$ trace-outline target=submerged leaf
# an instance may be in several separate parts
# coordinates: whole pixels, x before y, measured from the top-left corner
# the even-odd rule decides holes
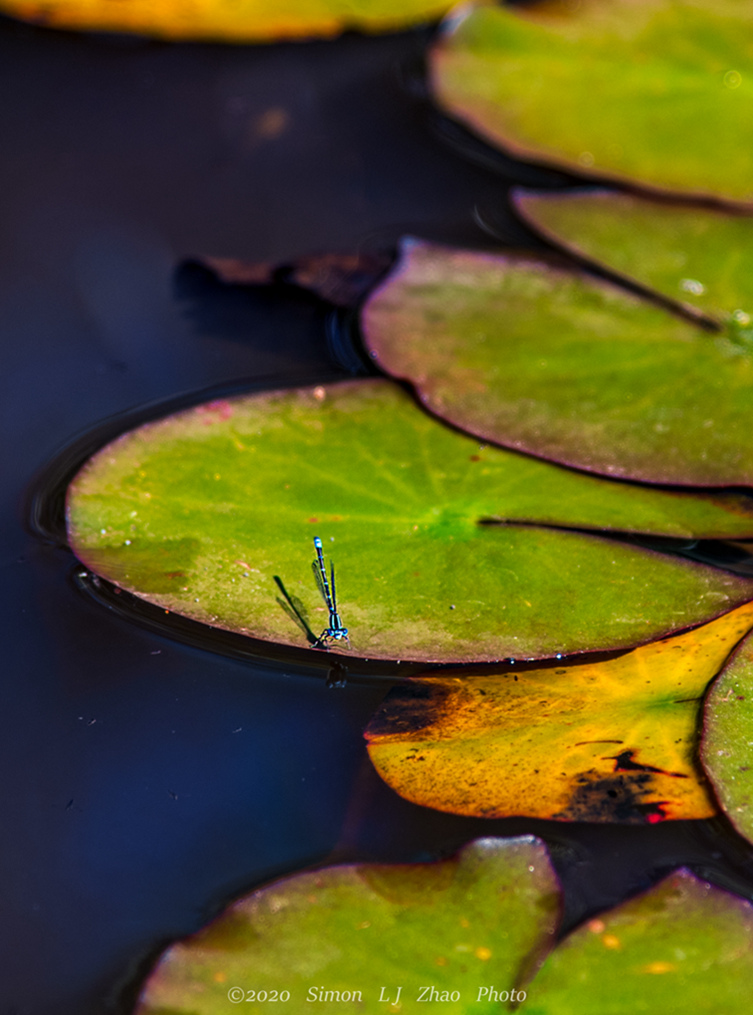
[[[593,663],[567,663],[549,668],[415,677],[392,689],[366,731],[369,754],[380,776],[400,795],[417,804],[457,814],[494,818],[517,816],[562,820],[650,823],[666,819],[701,819],[715,814],[715,806],[694,757],[703,692],[739,639],[753,626],[753,603],[690,632],[642,647],[620,657]]]
[[[753,976],[753,908],[749,902],[696,878],[687,870],[679,870],[647,892],[592,920],[567,937],[549,956],[529,989],[524,1011],[529,1015],[666,1015],[726,1015],[747,1010]]]
[[[387,381],[375,380],[249,396],[202,405],[140,428],[101,449],[75,478],[68,496],[69,534],[75,553],[97,573],[164,608],[219,627],[288,644],[307,645],[328,625],[328,614],[311,575],[312,536],[319,536],[336,566],[338,610],[357,654],[376,658],[461,661],[540,656],[630,646],[711,618],[753,597],[753,583],[724,572],[592,535],[525,524],[499,524],[509,518],[583,527],[638,526],[652,532],[675,532],[677,527],[740,524],[741,499],[687,497],[598,480],[478,443],[441,425],[420,410],[401,389]]]
[[[718,0],[582,0],[576,4],[566,2],[479,8],[456,20],[434,49],[431,66],[435,95],[447,111],[515,155],[657,188],[711,194],[734,200],[753,201],[753,4],[748,0],[731,3]]]
[[[490,255],[408,241],[396,270],[371,297],[363,311],[363,327],[372,356],[391,374],[412,381],[427,407],[452,423],[489,440],[594,472],[652,482],[715,486],[753,485],[753,350],[723,336],[715,336],[601,280],[535,260]]]
[[[713,318],[725,327],[728,339],[753,354],[753,217],[729,215],[707,208],[650,201],[628,194],[598,190],[583,192],[546,194],[518,191],[515,196],[516,205],[536,229],[574,251],[659,291],[662,295]]]
[[[523,969],[532,965],[551,945],[558,921],[559,897],[557,881],[542,843],[530,836],[516,839],[481,839],[465,847],[455,858],[435,863],[408,865],[359,864],[334,867],[281,880],[238,901],[201,933],[168,949],[146,985],[137,1014],[226,1015],[228,1002],[283,1001],[295,1012],[302,1012],[310,1002],[318,1012],[363,1011],[398,1011],[413,1007],[425,985],[433,985],[438,994],[458,992],[458,998],[443,999],[442,1011],[452,1015],[469,1012],[468,1002],[477,998],[480,983],[494,982],[498,990],[512,990]],[[492,1004],[472,1008],[477,1012],[497,1011]]]
[[[361,252],[349,254],[330,254],[306,256],[294,260],[286,268],[283,275],[285,281],[314,293],[323,299],[338,306],[349,308],[355,308],[376,282],[391,266],[392,256],[386,253]],[[250,262],[228,258],[205,257],[193,262],[208,268],[224,283],[234,285],[268,285],[280,279],[280,266],[273,262]]]
[[[749,635],[735,653],[714,684],[706,702],[701,750],[701,759],[722,807],[738,831],[753,841],[753,638]]]
[[[55,28],[134,33],[168,39],[205,39],[239,43],[336,36],[348,28],[369,31],[389,31],[432,20],[444,13],[450,5],[447,0],[347,0],[194,0],[120,0],[116,3],[105,0],[0,0],[0,11],[17,18]]]

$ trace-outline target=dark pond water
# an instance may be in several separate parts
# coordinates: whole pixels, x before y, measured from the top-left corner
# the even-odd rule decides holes
[[[424,860],[446,854],[479,834],[539,833],[552,849],[566,892],[566,926],[637,891],[680,864],[753,896],[753,853],[719,821],[672,823],[644,828],[462,819],[424,811],[397,798],[371,771],[360,734],[390,684],[356,676],[343,688],[327,687],[323,658],[240,656],[221,643],[196,646],[195,630],[172,637],[107,605],[82,586],[75,560],[59,539],[60,481],[87,447],[94,447],[129,422],[202,390],[314,381],[354,365],[333,347],[330,306],[287,285],[225,286],[188,263],[199,254],[284,264],[304,255],[331,251],[388,254],[404,232],[465,245],[532,244],[505,208],[510,181],[557,183],[557,178],[496,157],[435,118],[422,92],[421,59],[426,33],[254,48],[163,44],[55,34],[0,20],[0,373],[2,421],[0,747],[0,862],[0,1015],[87,1015],[130,1012],[138,979],[163,943],[196,929],[229,898],[278,874],[335,859]],[[271,109],[284,130],[259,133]]]

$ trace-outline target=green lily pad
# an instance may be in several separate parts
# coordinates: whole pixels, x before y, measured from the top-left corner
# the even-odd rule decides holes
[[[408,240],[396,269],[362,309],[365,338],[374,358],[389,374],[412,381],[425,405],[446,420],[482,438],[594,472],[658,483],[714,486],[753,485],[753,368],[749,346],[708,332],[604,281],[537,260],[477,253]]]
[[[552,240],[656,290],[664,296],[710,318],[726,329],[726,336],[751,355],[753,345],[753,218],[729,215],[716,210],[650,201],[628,194],[600,190],[565,194],[538,194],[521,190],[515,194],[516,205],[530,224]]]
[[[652,824],[665,819],[699,819],[713,816],[717,809],[696,759],[697,730],[703,694],[734,646],[753,626],[753,604],[747,604],[709,624],[611,659],[536,669],[431,674],[414,677],[392,689],[365,731],[370,758],[381,777],[399,794],[414,803],[450,813],[489,818],[520,816],[548,819]]]
[[[529,989],[524,1011],[529,1015],[661,1015],[677,1015],[690,1011],[697,1015],[727,1015],[747,1009],[753,977],[753,908],[749,902],[696,878],[687,869],[678,871],[644,894],[594,919],[571,934],[550,954]]]
[[[735,653],[714,684],[706,702],[703,736],[701,747],[701,759],[721,805],[738,831],[753,841],[753,639],[749,635]]]
[[[714,195],[731,200],[753,201],[753,7],[749,2],[721,3],[711,0],[582,0],[578,4],[560,3],[506,7],[481,7],[458,19],[433,50],[431,68],[435,96],[448,112],[515,155],[618,180],[636,181],[648,187]]]
[[[199,934],[167,950],[148,982],[135,1015],[226,1015],[229,1001],[245,1005],[242,1011],[267,1011],[269,1001],[284,1002],[283,1010],[302,1012],[312,1003],[316,1012],[411,1011],[422,990],[433,987],[437,996],[424,997],[424,1001],[439,1001],[448,1014],[498,1012],[496,1002],[476,1003],[480,985],[494,983],[498,991],[513,991],[520,976],[551,946],[558,922],[559,896],[557,882],[544,845],[532,836],[515,839],[481,839],[465,847],[455,858],[435,863],[408,865],[361,864],[333,867],[281,880],[240,900]]]
[[[68,495],[69,535],[74,552],[91,570],[168,610],[219,627],[290,645],[308,645],[329,623],[312,576],[313,537],[318,536],[337,567],[338,606],[355,654],[371,658],[470,661],[628,647],[710,619],[753,597],[753,583],[725,572],[592,535],[529,524],[500,524],[510,517],[582,527],[606,526],[642,516],[651,531],[661,531],[674,511],[722,516],[724,503],[609,483],[487,446],[445,427],[421,411],[402,389],[382,379],[255,395],[205,404],[140,428],[104,447],[75,478]],[[349,652],[343,640],[331,646]]]
[[[433,20],[444,13],[451,4],[446,0],[279,0],[134,0],[120,0],[115,4],[102,0],[0,0],[0,11],[13,17],[55,28],[140,34],[175,40],[202,39],[244,43],[335,36],[348,29],[376,32],[394,30]]]

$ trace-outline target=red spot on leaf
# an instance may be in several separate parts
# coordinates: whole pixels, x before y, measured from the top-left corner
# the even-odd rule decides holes
[[[214,423],[228,419],[233,415],[233,409],[231,405],[227,400],[219,399],[198,407],[197,412],[204,417],[204,425],[210,425]]]

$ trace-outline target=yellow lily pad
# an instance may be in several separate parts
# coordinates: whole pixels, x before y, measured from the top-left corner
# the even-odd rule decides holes
[[[239,43],[336,36],[348,28],[374,32],[395,30],[438,18],[450,7],[448,0],[296,0],[126,0],[33,0],[0,0],[0,11],[23,20],[55,28],[139,34],[174,40],[204,39]]]
[[[417,804],[461,815],[498,818],[516,815],[547,819],[652,823],[667,819],[708,818],[717,808],[694,755],[704,690],[734,647],[753,625],[753,604],[748,604],[706,625],[608,660],[521,670],[475,671],[413,677],[392,690],[366,730],[369,754],[380,776],[400,795]]]

